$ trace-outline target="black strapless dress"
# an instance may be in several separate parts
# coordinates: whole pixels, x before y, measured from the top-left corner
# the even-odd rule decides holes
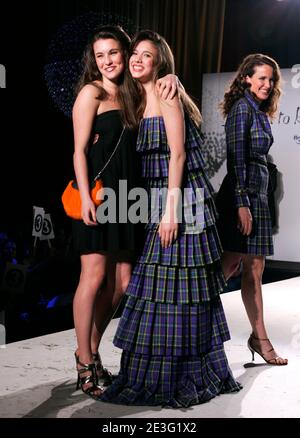
[[[135,251],[141,238],[140,227],[127,221],[126,223],[120,223],[119,218],[119,202],[120,196],[123,202],[125,197],[131,189],[139,185],[138,179],[140,172],[136,151],[136,131],[125,130],[117,150],[110,162],[101,176],[105,187],[113,189],[116,195],[116,223],[107,222],[94,226],[86,226],[83,221],[73,220],[72,228],[73,234],[73,245],[75,250],[82,254],[103,251],[111,252],[128,251]],[[90,181],[93,181],[94,178],[107,162],[113,151],[119,139],[122,129],[121,115],[119,110],[111,110],[100,114],[95,118],[94,129],[95,139],[90,146],[87,157]],[[122,180],[120,192],[119,188],[119,181]],[[128,202],[128,209],[130,206],[130,202]]]

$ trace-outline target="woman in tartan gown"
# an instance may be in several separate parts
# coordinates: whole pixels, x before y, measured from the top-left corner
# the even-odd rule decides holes
[[[215,225],[215,211],[212,196],[212,189],[203,169],[204,165],[200,150],[202,142],[197,126],[201,118],[199,111],[183,90],[172,100],[162,101],[156,96],[155,81],[167,72],[174,72],[174,62],[172,52],[163,38],[151,31],[142,31],[136,35],[132,44],[133,50],[129,65],[131,74],[142,86],[144,98],[140,108],[142,118],[139,129],[137,148],[142,160],[142,173],[149,196],[153,190],[165,188],[167,192],[165,211],[160,210],[160,224],[149,221],[144,249],[135,266],[127,292],[127,301],[113,343],[122,349],[121,367],[118,377],[99,399],[104,401],[132,405],[166,405],[176,408],[184,407],[205,402],[221,393],[238,391],[240,386],[233,377],[222,345],[230,336],[219,295],[225,284],[220,264],[221,247]],[[204,189],[204,229],[191,226],[184,220],[179,224],[175,212],[178,200],[175,195],[172,202],[170,192],[175,188],[190,189],[194,194],[197,188]]]

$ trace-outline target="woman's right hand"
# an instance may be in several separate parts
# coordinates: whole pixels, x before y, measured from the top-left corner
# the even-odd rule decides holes
[[[158,233],[160,238],[161,244],[163,248],[167,248],[177,239],[178,231],[178,223],[174,221],[170,221],[164,216],[161,221],[158,228]]]
[[[92,225],[98,225],[98,223],[96,217],[96,207],[94,203],[90,197],[82,201],[82,218],[84,223],[89,226]]]
[[[252,230],[252,223],[253,221],[251,212],[249,208],[247,207],[239,207],[238,210],[238,224],[237,226],[240,232],[244,235],[250,235],[250,234]]]

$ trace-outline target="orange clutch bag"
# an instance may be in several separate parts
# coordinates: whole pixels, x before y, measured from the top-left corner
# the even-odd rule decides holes
[[[78,186],[75,180],[71,180],[68,184],[62,195],[62,201],[64,209],[67,215],[72,218],[78,220],[82,219],[81,212],[81,198]],[[101,179],[97,179],[93,184],[91,191],[91,198],[96,206],[99,206],[103,201],[101,198],[101,192],[103,189],[103,183]]]

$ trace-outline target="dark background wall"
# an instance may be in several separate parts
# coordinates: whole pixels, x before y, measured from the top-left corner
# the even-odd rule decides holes
[[[275,58],[279,64],[281,68],[289,68],[295,64],[300,63],[299,27],[300,21],[300,2],[296,0],[226,0],[225,25],[221,67],[223,71],[235,71],[238,64],[243,57],[250,53],[260,52],[265,53]]]
[[[137,27],[150,27],[164,34],[169,40],[178,60],[185,58],[185,63],[178,73],[185,86],[200,103],[201,95],[201,72],[206,71],[216,71],[218,67],[213,61],[201,71],[201,66],[194,72],[197,61],[197,43],[206,45],[212,31],[223,36],[223,49],[221,55],[221,71],[234,71],[243,56],[251,52],[265,52],[276,58],[281,66],[286,68],[300,62],[299,28],[300,16],[300,2],[296,0],[225,0],[205,2],[201,0],[145,1],[122,0],[99,1],[65,1],[53,0],[42,2],[22,2],[18,5],[3,3],[0,21],[0,63],[5,65],[7,73],[7,88],[0,91],[0,122],[1,166],[0,183],[2,212],[0,218],[1,227],[23,227],[31,221],[32,205],[42,205],[52,213],[55,224],[66,221],[60,205],[59,197],[64,184],[72,174],[72,129],[70,120],[55,107],[48,93],[44,78],[44,71],[49,43],[58,29],[78,16],[93,11],[108,15],[125,17]],[[204,42],[197,39],[193,32],[199,31],[199,36],[205,24],[204,16],[211,19],[214,9],[209,14],[208,7],[225,4],[224,28],[207,29]],[[182,46],[182,40],[190,35],[195,36]],[[207,54],[204,54],[203,65],[207,60]],[[177,18],[185,14],[184,21]]]

